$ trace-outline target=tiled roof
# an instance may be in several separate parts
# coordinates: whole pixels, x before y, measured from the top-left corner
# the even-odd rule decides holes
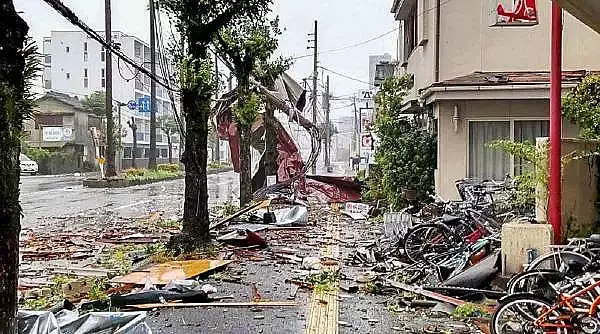
[[[75,109],[87,112],[89,112],[89,111],[82,103],[77,97],[73,97],[63,93],[60,93],[51,91],[46,93],[47,94],[42,97],[38,100],[38,101],[46,99],[54,99],[67,105],[70,106]]]
[[[468,75],[458,77],[433,84],[432,87],[463,86],[492,86],[513,85],[546,84],[550,83],[550,72],[475,72]],[[577,83],[590,74],[598,74],[599,72],[591,72],[584,70],[576,71],[562,71],[562,77],[563,83]]]

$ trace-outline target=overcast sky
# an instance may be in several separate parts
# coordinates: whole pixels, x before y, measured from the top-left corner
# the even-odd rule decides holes
[[[307,34],[312,32],[315,19],[319,21],[319,48],[323,51],[336,49],[357,44],[381,35],[398,27],[390,11],[392,0],[276,0],[272,11],[280,16],[281,26],[285,30],[280,39],[279,54],[288,57],[299,57],[313,52],[306,49],[309,37]],[[320,55],[320,64],[324,67],[368,83],[368,55],[390,53],[395,59],[397,33],[395,32],[363,45],[335,52],[331,52]],[[40,43],[43,37],[49,36],[51,30],[71,30],[76,29],[42,0],[14,0],[17,10],[21,11],[30,28],[30,35]],[[113,0],[112,9],[113,30],[119,30],[147,41],[149,40],[147,0]],[[80,18],[94,29],[103,30],[104,24],[104,0],[63,0],[64,4],[71,8]],[[337,96],[346,95],[367,87],[368,85],[329,73],[332,93]],[[310,75],[312,70],[312,56],[296,60],[290,74],[299,82]],[[332,107],[338,108],[348,104],[348,101],[336,101]],[[345,108],[333,110],[332,114],[346,114]]]

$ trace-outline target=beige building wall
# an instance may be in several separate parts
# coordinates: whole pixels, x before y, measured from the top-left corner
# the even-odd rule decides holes
[[[438,168],[436,172],[436,190],[445,199],[458,199],[458,195],[454,181],[466,178],[468,174],[468,150],[469,146],[468,125],[470,121],[515,120],[538,120],[548,119],[549,102],[545,100],[472,100],[468,101],[443,101],[435,104],[435,110],[438,117]],[[578,133],[578,127],[567,121],[563,121],[563,137],[576,137]],[[458,106],[458,113],[459,117],[457,131],[455,132],[453,121],[455,106]]]
[[[496,2],[485,0],[463,0],[459,1],[442,1],[440,24],[440,82],[477,71],[549,71],[551,24],[550,9],[551,1],[537,1],[540,23],[535,26],[516,26],[508,27],[490,26],[492,14]],[[434,82],[435,74],[435,28],[436,0],[418,0],[418,29],[419,41],[422,45],[413,50],[408,60],[406,72],[415,75],[415,88],[413,95],[420,89],[425,88]],[[563,70],[600,70],[600,35],[579,21],[566,11],[564,15]],[[404,41],[401,36],[398,41]]]

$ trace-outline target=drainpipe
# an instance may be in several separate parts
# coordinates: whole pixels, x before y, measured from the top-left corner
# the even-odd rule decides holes
[[[550,105],[550,147],[549,170],[549,199],[548,203],[549,209],[549,221],[553,228],[555,243],[559,243],[562,241],[561,234],[561,132],[561,105],[562,65],[561,61],[562,53],[562,9],[556,0],[552,1],[552,22],[551,45],[551,72]]]
[[[436,26],[435,49],[435,71],[434,82],[440,82],[440,33],[441,27],[440,29],[441,13],[441,0],[437,0],[436,9]]]

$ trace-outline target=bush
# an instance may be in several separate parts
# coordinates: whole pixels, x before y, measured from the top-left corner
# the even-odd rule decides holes
[[[126,178],[133,177],[140,177],[144,176],[146,170],[142,169],[128,168],[130,169],[125,170],[124,173],[126,177]]]
[[[399,210],[408,204],[404,196],[404,190],[414,190],[418,201],[429,201],[429,195],[434,192],[434,171],[437,155],[436,135],[424,130],[418,118],[413,117],[403,114],[402,109],[403,102],[408,90],[412,85],[412,78],[408,76],[390,78],[386,80],[376,98],[378,109],[376,123],[376,129],[379,139],[379,144],[375,157],[378,165],[377,178],[370,177],[369,184],[370,192],[367,197],[376,198],[383,195],[393,210]]]
[[[164,167],[162,170],[157,168],[153,170],[143,169],[129,169],[124,171],[125,179],[132,180],[157,180],[170,179],[182,175],[178,167],[176,171],[164,170]]]
[[[174,173],[179,173],[180,171],[180,166],[177,164],[158,164],[156,168],[157,171],[164,171]]]

